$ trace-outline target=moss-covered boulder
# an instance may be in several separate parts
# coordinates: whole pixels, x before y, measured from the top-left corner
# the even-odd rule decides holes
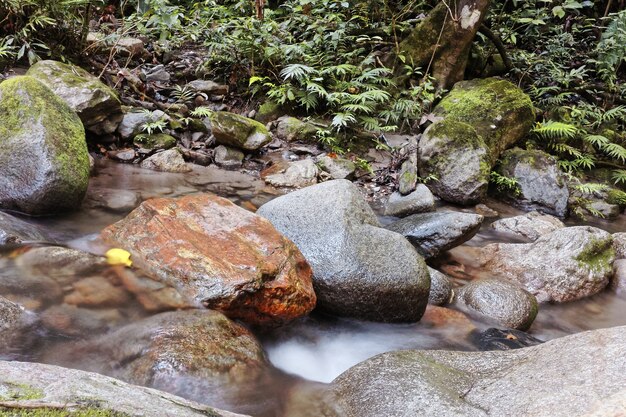
[[[276,129],[276,136],[281,139],[291,142],[317,143],[317,133],[320,129],[319,127],[309,122],[304,122],[294,117],[284,116],[278,119],[278,123]]]
[[[526,210],[538,209],[546,213],[562,217],[567,215],[569,192],[565,177],[559,169],[555,158],[540,150],[526,150],[515,148],[502,153],[501,162],[497,168],[498,173],[503,176],[514,179],[517,184],[517,188],[500,191],[500,195],[512,204]]]
[[[31,214],[40,215],[77,208],[80,204],[86,192],[89,178],[89,160],[83,126],[80,120],[70,107],[42,83],[31,77],[24,76],[12,78],[0,84],[0,208],[10,209]]]
[[[503,151],[510,147],[527,134],[533,126],[535,119],[534,107],[529,97],[520,89],[510,82],[497,78],[487,78],[460,82],[456,83],[450,92],[434,109],[435,114],[449,120],[455,120],[471,125],[483,139],[487,147],[487,153],[492,165]]]
[[[471,125],[451,119],[444,119],[433,124],[425,132],[418,145],[418,157],[419,173],[423,178],[433,174],[437,179],[428,184],[433,193],[447,201],[459,204],[473,204],[478,202],[486,195],[491,167],[487,150],[484,140]]]
[[[138,147],[148,150],[153,150],[170,149],[176,145],[176,139],[172,136],[164,133],[150,134],[142,133],[135,136],[133,140],[133,144]]]
[[[62,99],[78,114],[86,129],[96,134],[113,133],[122,119],[121,104],[114,90],[110,88],[86,71],[78,67],[51,60],[46,60],[35,63],[26,74],[39,80],[48,86],[57,95]]]
[[[271,137],[268,131],[264,125],[254,120],[234,113],[221,111],[212,113],[210,117],[212,132],[215,137],[218,144],[230,146],[249,151],[253,151],[257,150],[271,141]]]
[[[273,121],[279,118],[281,114],[284,114],[284,111],[281,105],[272,101],[267,101],[259,106],[259,108],[254,119],[262,123],[268,123]]]

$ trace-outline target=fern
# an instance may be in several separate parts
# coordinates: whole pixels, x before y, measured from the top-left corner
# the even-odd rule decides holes
[[[490,176],[490,183],[500,192],[513,194],[514,196],[518,196],[521,192],[517,179],[515,178],[504,176],[495,171],[491,171]]]
[[[626,170],[621,169],[623,170],[615,170],[612,172],[611,179],[613,180],[614,184],[626,184]]]
[[[212,113],[211,109],[205,106],[199,106],[190,112],[190,115],[197,118],[202,118],[209,117]]]
[[[609,143],[602,146],[602,150],[608,155],[614,159],[621,161],[622,163],[626,163],[626,149],[618,144],[613,143]]]
[[[284,81],[293,79],[299,81],[304,80],[305,76],[317,73],[317,70],[314,68],[306,65],[300,64],[292,64],[287,66],[281,70],[280,75]]]
[[[533,133],[537,134],[541,138],[553,140],[557,139],[568,138],[573,138],[578,134],[579,130],[577,127],[571,124],[553,121],[549,121],[543,124],[539,124],[533,129]]]
[[[579,184],[573,188],[583,194],[590,195],[596,193],[608,191],[610,187],[605,184],[595,183],[585,183]]]

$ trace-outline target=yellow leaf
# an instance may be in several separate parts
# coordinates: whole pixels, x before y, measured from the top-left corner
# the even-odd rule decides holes
[[[124,265],[129,267],[132,265],[132,261],[130,259],[131,254],[127,251],[119,248],[113,248],[104,253],[108,264],[113,265]]]

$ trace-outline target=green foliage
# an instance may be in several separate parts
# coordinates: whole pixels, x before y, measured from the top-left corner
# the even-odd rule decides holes
[[[141,131],[146,133],[150,135],[156,132],[162,132],[166,128],[168,123],[164,118],[154,119],[153,117],[153,113],[144,109],[144,113],[151,115],[150,116],[150,120],[141,125]]]
[[[209,117],[212,113],[212,112],[208,107],[204,106],[199,106],[190,112],[190,115],[194,117],[199,118]]]
[[[517,179],[505,176],[502,175],[495,171],[490,171],[490,185],[494,187],[498,192],[510,194],[516,196],[521,193]]]
[[[619,68],[626,60],[626,10],[623,10],[618,13],[610,16],[606,19],[608,24],[602,35],[601,39],[594,50],[598,58],[596,62],[597,71],[601,79],[611,86],[615,85],[617,72]]]

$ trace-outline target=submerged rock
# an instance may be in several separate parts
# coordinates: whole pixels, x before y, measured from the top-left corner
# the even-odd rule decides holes
[[[271,141],[271,136],[264,125],[252,119],[230,112],[218,111],[211,114],[210,119],[212,132],[215,137],[218,144],[235,147],[247,151],[254,151],[259,149]]]
[[[89,160],[83,126],[74,112],[46,86],[32,77],[23,76],[9,79],[0,84],[0,208],[10,209],[37,215],[50,214],[79,207],[87,189],[89,177]]]
[[[311,311],[315,305],[315,295],[312,288],[310,267],[294,244],[278,233],[268,221],[245,210],[224,199],[211,194],[198,194],[175,199],[159,198],[145,201],[127,217],[104,230],[101,235],[107,243],[128,250],[135,264],[157,280],[173,286],[183,295],[206,307],[222,311],[230,317],[240,319],[252,324],[270,325],[283,323],[304,315]]]
[[[192,171],[192,168],[187,165],[178,149],[170,149],[165,151],[159,152],[151,156],[142,162],[139,167],[149,169],[163,172],[184,173]]]
[[[87,194],[85,205],[93,207],[103,208],[114,212],[127,213],[139,205],[141,201],[141,194],[135,191],[119,189],[103,188],[92,188],[90,187]]]
[[[32,320],[27,317],[27,313],[22,307],[17,304],[12,302],[1,296],[0,297],[0,356],[6,354],[22,340],[27,327]],[[0,399],[2,396],[0,390]]]
[[[101,82],[97,78],[81,68],[56,61],[44,60],[36,63],[28,70],[27,75],[34,77],[45,84],[59,97],[64,101],[78,114],[86,129],[96,134],[113,133],[117,128],[122,118],[121,105],[115,91]]]
[[[507,218],[499,220],[491,224],[491,228],[498,232],[511,234],[533,241],[544,235],[551,233],[566,226],[558,219],[550,215],[542,214],[536,211],[534,211],[524,215]]]
[[[386,227],[390,230],[399,233],[407,238],[415,247],[420,254],[426,258],[436,257],[441,253],[465,242],[473,237],[479,230],[483,220],[483,216],[474,214],[448,211],[415,214],[394,222]]]
[[[365,417],[464,416],[471,417],[501,415],[520,416],[547,416],[564,417],[598,415],[615,415],[615,399],[626,398],[622,377],[626,370],[626,360],[622,354],[626,341],[626,326],[576,334],[554,340],[537,346],[500,352],[465,352],[408,350],[385,353],[374,357],[353,367],[333,381],[331,388],[333,395],[327,400],[339,405],[338,417]]]
[[[612,236],[603,230],[587,226],[577,226],[564,228],[543,236],[532,243],[524,244],[513,244],[499,243],[487,245],[479,251],[479,263],[482,268],[496,275],[518,283],[537,298],[539,302],[553,301],[558,302],[572,301],[598,293],[607,286],[612,273],[612,265],[615,258]]]
[[[395,192],[391,194],[385,206],[385,210],[384,214],[387,216],[403,217],[411,214],[434,211],[435,209],[435,203],[433,195],[428,188],[423,184],[419,184],[414,191],[404,197],[400,192]]]
[[[16,243],[27,241],[46,240],[44,233],[37,226],[12,215],[6,213],[0,212],[0,245]]]
[[[43,407],[48,404],[57,406],[61,403],[61,408],[54,411],[48,411],[54,415],[71,415],[79,411],[87,415],[108,416],[195,417],[246,417],[241,415],[220,410],[152,389],[131,385],[119,380],[93,373],[36,363],[12,362],[0,361],[0,399],[11,401],[23,401],[26,405],[30,400],[35,401]]]
[[[473,336],[474,341],[479,349],[483,351],[498,350],[505,350],[518,349],[526,347],[533,346],[543,343],[544,342],[522,331],[511,329],[502,330],[495,328],[490,328]]]
[[[455,120],[445,120],[432,124],[424,133],[418,145],[418,160],[419,172],[422,177],[433,175],[438,179],[429,183],[430,190],[441,198],[449,202],[466,205],[478,203],[486,196],[491,168],[491,164],[487,150],[487,146],[482,138],[471,125]]]
[[[496,321],[501,325],[518,330],[526,330],[530,327],[537,315],[538,311],[537,301],[534,296],[513,283],[501,280],[490,279],[473,281],[456,290],[456,300],[459,304]]]
[[[257,213],[271,221],[273,225],[297,245],[313,268],[315,288],[320,308],[333,314],[379,321],[403,322],[419,320],[427,304],[430,282],[426,265],[407,240],[398,234],[381,228],[376,216],[353,184],[346,180],[334,180],[306,188],[277,198],[263,205]]]
[[[544,152],[537,150],[524,150],[516,148],[507,151],[502,156],[498,172],[503,176],[515,179],[517,183],[516,193],[508,195],[507,200],[524,209],[536,209],[564,218],[567,214],[569,191],[564,176],[557,166],[556,159]]]

